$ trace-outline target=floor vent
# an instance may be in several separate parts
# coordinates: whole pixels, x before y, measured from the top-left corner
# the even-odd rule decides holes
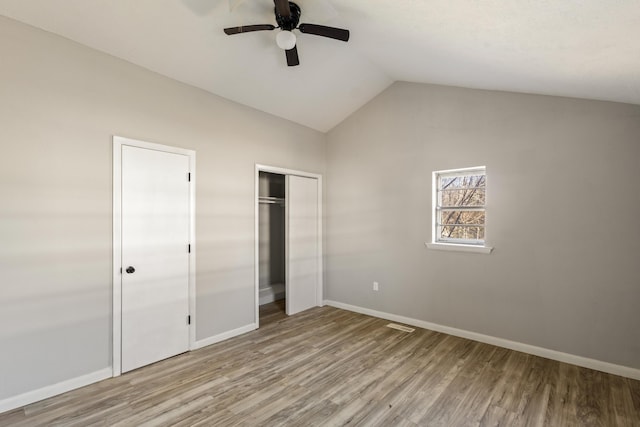
[[[416,329],[405,326],[393,323],[388,324],[386,326],[390,328],[400,330],[406,332],[414,332],[415,330]]]

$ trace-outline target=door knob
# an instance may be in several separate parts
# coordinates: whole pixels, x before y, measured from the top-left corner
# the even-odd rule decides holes
[[[131,274],[135,272],[135,268],[132,266],[128,266],[130,267],[127,267],[125,271],[127,272],[125,273]]]

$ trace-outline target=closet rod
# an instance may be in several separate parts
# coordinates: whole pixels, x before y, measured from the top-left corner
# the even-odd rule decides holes
[[[274,197],[266,196],[259,196],[259,202],[264,203],[284,203],[285,199],[283,198]]]

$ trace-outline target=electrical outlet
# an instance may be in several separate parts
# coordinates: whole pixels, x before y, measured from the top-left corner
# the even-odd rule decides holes
[[[373,284],[373,291],[378,291],[379,289],[379,283],[374,281]]]

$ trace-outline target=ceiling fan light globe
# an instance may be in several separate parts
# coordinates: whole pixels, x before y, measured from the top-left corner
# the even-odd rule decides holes
[[[290,31],[281,31],[277,34],[276,38],[276,42],[278,47],[284,50],[289,50],[294,48],[296,44],[296,38],[295,34]]]

